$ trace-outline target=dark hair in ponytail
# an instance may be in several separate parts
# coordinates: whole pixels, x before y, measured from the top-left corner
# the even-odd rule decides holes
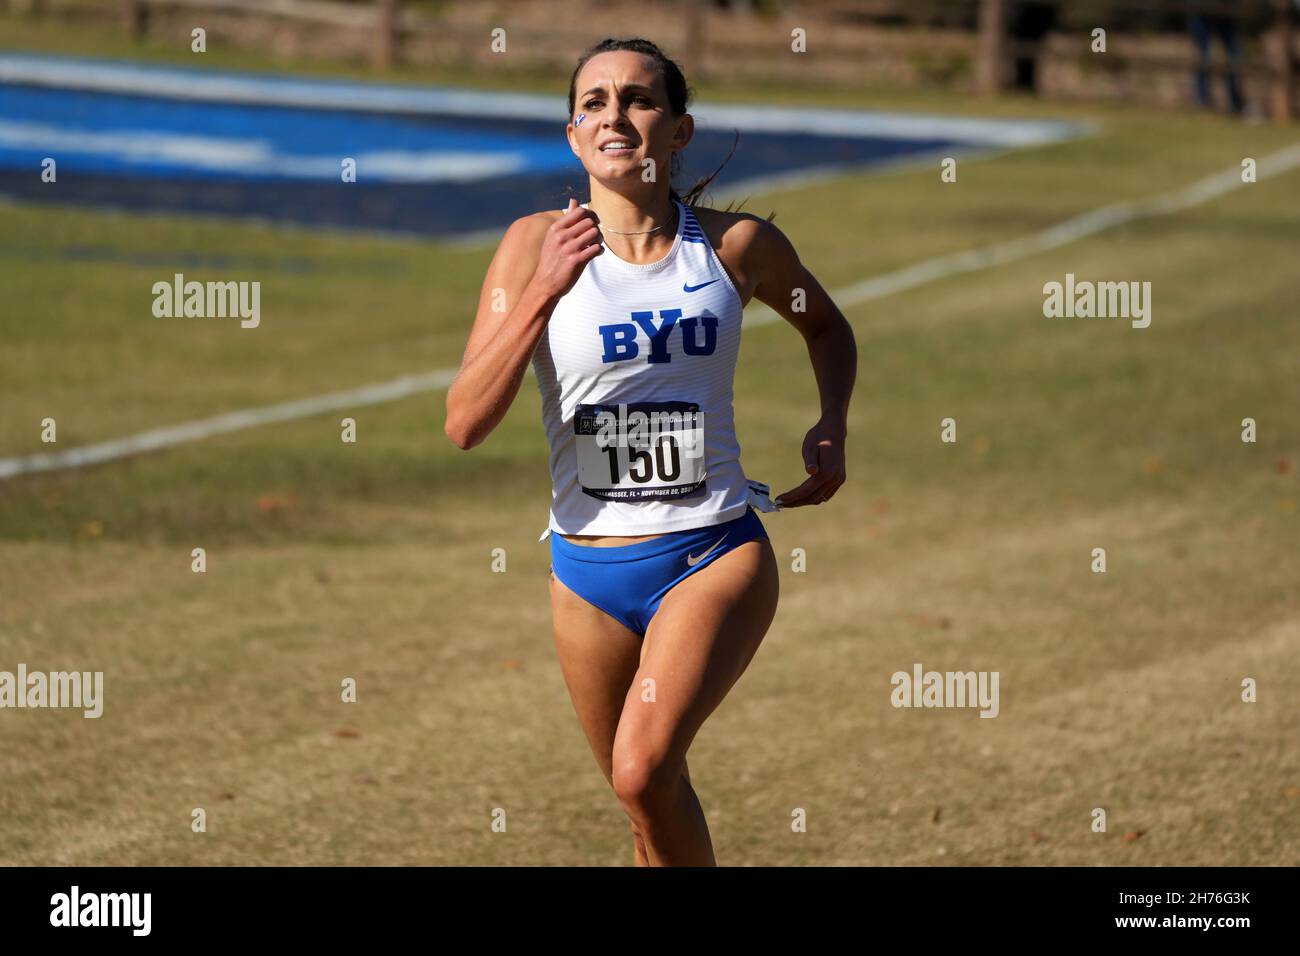
[[[618,39],[606,38],[589,49],[580,57],[571,78],[568,96],[569,116],[573,116],[576,103],[576,80],[583,66],[593,57],[601,53],[615,51],[629,51],[639,53],[652,58],[662,74],[672,114],[677,118],[685,114],[694,91],[687,85],[685,78],[677,64],[665,55],[655,43],[641,38]],[[674,151],[670,162],[670,197],[687,206],[695,206],[707,187],[718,175],[734,153],[739,141],[738,130],[731,151],[718,168],[711,174],[700,179],[686,191],[685,196],[679,195],[671,183],[671,179],[678,171],[679,155]],[[775,213],[771,213],[767,221],[774,219]],[[730,211],[732,203],[728,203],[726,211]]]

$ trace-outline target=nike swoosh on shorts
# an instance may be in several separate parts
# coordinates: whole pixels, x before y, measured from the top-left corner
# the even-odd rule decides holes
[[[714,279],[696,286],[692,286],[685,282],[683,286],[683,291],[689,293],[699,290],[715,282],[719,281],[719,279]]]
[[[697,556],[687,555],[686,559],[688,566],[693,566],[705,557],[720,544],[724,541],[726,536],[713,544],[704,552]]]

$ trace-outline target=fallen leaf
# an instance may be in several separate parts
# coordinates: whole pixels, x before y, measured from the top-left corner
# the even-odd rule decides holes
[[[1279,457],[1276,461],[1275,466],[1278,474],[1286,474],[1290,472],[1292,468],[1292,463],[1287,457]]]
[[[1295,798],[1300,796],[1300,787],[1294,786],[1287,786],[1282,788],[1281,792],[1283,797],[1290,798]]]
[[[951,626],[951,621],[948,617],[940,615],[920,614],[912,615],[911,621],[917,626],[922,627],[932,627],[940,629],[947,629]]]
[[[359,738],[362,736],[360,731],[352,728],[338,728],[330,732],[332,736],[343,738]]]
[[[512,658],[508,658],[503,661],[503,667],[507,670],[520,670],[522,666],[521,662],[517,659]]]
[[[1125,834],[1122,838],[1124,842],[1129,843],[1134,842],[1144,835],[1145,830],[1137,830]]]
[[[936,824],[939,822],[941,814],[941,807],[936,807],[932,813],[931,818],[931,823]]]
[[[284,494],[264,494],[259,496],[257,500],[257,508],[264,513],[269,513],[284,510],[292,506],[296,501],[296,496],[292,491]]]
[[[1154,475],[1161,471],[1163,467],[1162,458],[1158,455],[1151,455],[1144,460],[1143,467],[1144,472],[1148,475]]]
[[[1049,842],[1048,837],[1045,835],[1037,831],[1031,831],[1030,836],[1031,843],[1036,845],[1045,842]]]

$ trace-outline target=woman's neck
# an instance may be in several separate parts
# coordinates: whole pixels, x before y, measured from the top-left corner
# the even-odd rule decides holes
[[[655,206],[646,209],[618,194],[598,194],[586,205],[596,214],[603,241],[621,258],[631,261],[652,261],[663,256],[655,254],[671,244],[675,239],[677,214],[675,202],[667,195],[655,200]]]

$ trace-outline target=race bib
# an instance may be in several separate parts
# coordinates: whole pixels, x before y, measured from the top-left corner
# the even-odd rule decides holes
[[[633,501],[677,498],[703,492],[706,478],[703,415],[697,403],[672,401],[577,405],[574,420],[575,438],[579,483],[584,493],[605,500]]]
[[[770,498],[770,487],[766,484],[750,479],[748,483],[748,503],[757,510],[767,513],[781,510],[782,505]]]

